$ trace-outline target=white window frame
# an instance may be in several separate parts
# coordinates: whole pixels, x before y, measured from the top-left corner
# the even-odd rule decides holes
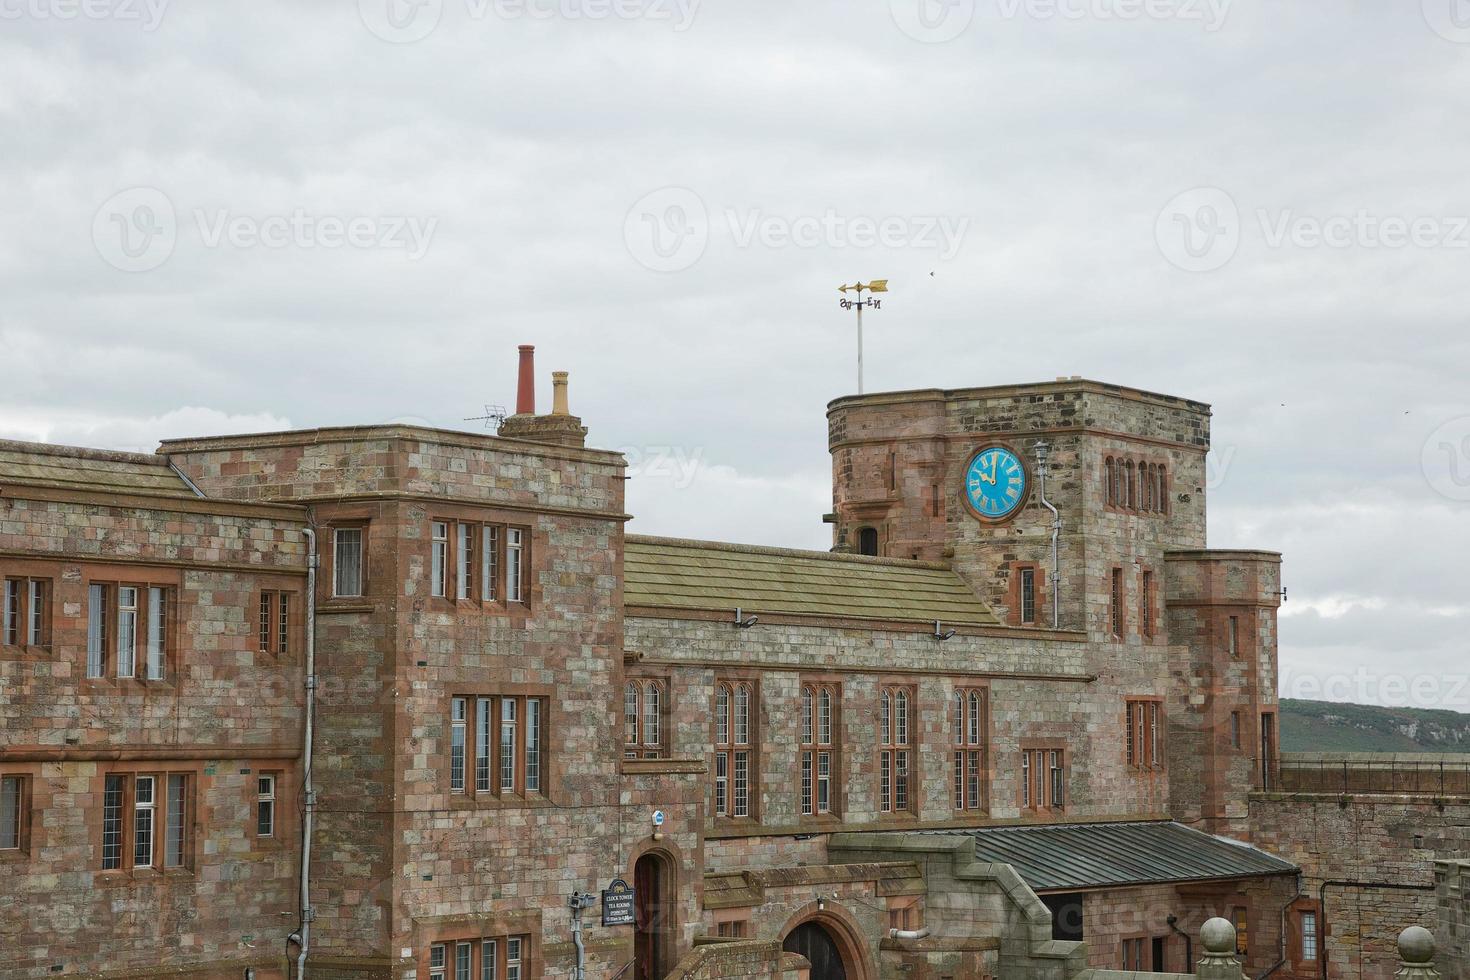
[[[438,598],[443,598],[448,596],[449,552],[448,522],[435,520],[431,522],[431,561],[430,596]]]
[[[277,782],[275,774],[259,774],[257,778],[256,819],[256,837],[264,839],[274,838]]]
[[[333,538],[333,596],[343,598],[359,598],[364,595],[365,573],[365,529],[360,526],[334,528]],[[351,546],[344,547],[349,541]],[[350,561],[344,560],[350,556]]]

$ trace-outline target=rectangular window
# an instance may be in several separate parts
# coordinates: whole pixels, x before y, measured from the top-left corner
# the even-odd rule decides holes
[[[1050,748],[1022,750],[1022,807],[1031,810],[1064,809],[1066,797],[1066,765],[1065,750]]]
[[[1126,702],[1127,734],[1127,761],[1129,766],[1136,769],[1161,767],[1164,761],[1161,754],[1160,705],[1156,700],[1131,700]]]
[[[523,939],[519,937],[512,937],[506,941],[507,952],[506,957],[506,980],[522,980]]]
[[[1239,617],[1235,616],[1230,616],[1228,620],[1227,629],[1227,643],[1228,653],[1232,656],[1238,656],[1239,650],[1238,639],[1239,641]]]
[[[165,679],[166,657],[168,590],[157,587],[149,587],[148,592],[147,635],[146,646],[146,678],[152,681],[160,681]]]
[[[741,818],[751,816],[750,801],[756,792],[750,746],[759,740],[754,736],[753,713],[756,709],[754,689],[749,682],[721,682],[716,685],[715,704],[715,815]]]
[[[88,591],[87,653],[87,677],[92,678],[100,678],[106,675],[106,647],[109,588],[101,584],[90,584]]]
[[[1300,918],[1301,934],[1301,959],[1305,961],[1316,961],[1318,953],[1317,914],[1313,911],[1301,912]]]
[[[470,943],[457,943],[455,953],[455,980],[473,980],[471,975],[473,947]]]
[[[105,777],[103,802],[102,847],[102,870],[116,870],[121,868],[122,857],[123,809],[125,786],[125,777],[120,775],[109,775]]]
[[[151,867],[154,861],[155,793],[155,778],[151,776],[138,776],[134,782],[134,805],[133,809],[134,833],[133,867]]]
[[[490,793],[492,789],[491,782],[492,709],[493,701],[489,698],[478,698],[476,714],[476,749],[475,788],[477,793]]]
[[[0,642],[12,646],[46,647],[50,645],[50,580],[18,578],[3,580],[3,598],[0,602]]]
[[[1114,568],[1111,573],[1111,590],[1110,594],[1111,620],[1111,633],[1116,638],[1122,638],[1124,634],[1124,610],[1123,573],[1121,569]]]
[[[1230,717],[1230,739],[1231,747],[1237,749],[1242,748],[1242,739],[1241,712],[1233,711]]]
[[[170,774],[167,778],[166,812],[165,817],[165,868],[181,868],[187,865],[187,798],[188,776],[183,774]]]
[[[33,579],[28,582],[27,635],[27,643],[32,646],[46,646],[48,641],[47,618],[47,583],[42,580]]]
[[[21,608],[22,584],[19,580],[8,579],[3,582],[3,603],[0,603],[0,642],[12,646],[19,645],[22,616]]]
[[[466,698],[461,697],[452,698],[450,737],[450,788],[452,793],[463,793],[465,789],[465,766],[467,706]]]
[[[1141,595],[1141,625],[1143,634],[1150,637],[1154,635],[1153,606],[1153,596],[1154,588],[1153,573],[1145,570],[1142,574]]]
[[[906,688],[880,690],[880,746],[879,757],[880,777],[879,794],[880,812],[903,812],[911,810],[910,787],[910,740],[911,718],[910,695]]]
[[[334,597],[358,597],[363,595],[363,542],[364,532],[362,528],[336,528],[334,534]]]
[[[497,587],[499,571],[500,528],[486,525],[482,530],[481,569],[481,599],[488,602],[497,600]]]
[[[447,966],[447,952],[445,946],[437,944],[430,947],[430,980],[447,980],[446,972]]]
[[[498,974],[497,940],[488,939],[481,942],[481,980],[497,980]]]
[[[117,664],[117,677],[122,678],[131,678],[136,676],[136,649],[138,606],[138,588],[129,586],[121,586],[117,589],[118,599],[116,648]]]
[[[957,689],[952,699],[952,740],[954,807],[957,811],[985,809],[982,774],[985,766],[984,754],[988,751],[988,725],[986,716],[988,709],[988,692],[984,689]]]
[[[718,938],[739,939],[748,937],[749,923],[745,920],[734,920],[732,921],[720,921],[716,926]]]
[[[15,776],[0,777],[0,851],[11,850],[19,850],[22,846],[24,819],[25,777]]]
[[[1266,713],[1261,715],[1261,733],[1260,760],[1262,789],[1269,792],[1274,790],[1273,765],[1275,757],[1275,718],[1273,714]]]
[[[432,525],[431,552],[431,596],[442,597],[446,596],[446,580],[448,568],[448,526],[446,522],[434,521]]]
[[[525,703],[525,767],[524,780],[525,792],[538,794],[541,790],[541,702],[536,699],[528,699]]]
[[[474,552],[475,526],[461,522],[458,526],[458,532],[456,564],[457,570],[456,595],[459,600],[471,600],[474,596],[473,576],[475,567]]]
[[[823,684],[804,684],[801,691],[800,746],[799,751],[801,772],[800,799],[801,813],[805,816],[829,814],[832,810],[832,789],[835,748],[833,744],[833,730],[839,722],[833,717],[840,709],[840,700],[836,687]]]
[[[1022,568],[1020,574],[1021,623],[1026,624],[1034,624],[1036,619],[1035,568]]]
[[[508,528],[506,532],[506,590],[507,600],[513,602],[524,602],[523,575],[523,533],[520,529]]]
[[[280,655],[289,652],[291,608],[294,597],[291,592],[264,590],[260,593],[258,630],[259,648],[262,653]]]
[[[544,792],[547,769],[546,735],[547,729],[547,703],[545,698],[510,696],[459,696],[451,699],[448,763],[451,792],[492,798],[496,794],[539,794]],[[473,723],[473,740],[469,737]]]
[[[256,828],[257,837],[274,838],[276,797],[276,776],[272,774],[264,774],[257,777]]]
[[[517,703],[515,699],[507,698],[501,700],[499,753],[500,759],[500,789],[502,793],[514,792],[516,787],[517,713]]]

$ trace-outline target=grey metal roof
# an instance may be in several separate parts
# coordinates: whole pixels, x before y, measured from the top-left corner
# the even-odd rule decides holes
[[[1075,890],[1108,886],[1229,879],[1297,873],[1297,866],[1244,843],[1211,835],[1171,821],[988,828],[968,832],[975,840],[978,861],[1010,864],[1035,891]]]

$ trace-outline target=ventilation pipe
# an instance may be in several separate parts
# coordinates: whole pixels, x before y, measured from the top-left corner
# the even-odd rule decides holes
[[[1049,444],[1044,441],[1038,441],[1034,447],[1036,455],[1039,481],[1040,501],[1051,513],[1053,517],[1051,532],[1052,569],[1051,573],[1052,629],[1059,629],[1059,537],[1062,527],[1062,522],[1057,508],[1050,503],[1046,496],[1046,484],[1048,472]]]
[[[298,931],[287,941],[297,943],[299,948],[296,973],[297,980],[304,979],[310,941],[310,927],[315,916],[310,897],[311,850],[313,837],[315,800],[313,773],[314,716],[317,681],[315,670],[315,608],[318,561],[317,540],[315,530],[309,527],[302,530],[308,546],[307,585],[305,596],[305,634],[306,664],[303,763],[303,819],[300,882],[301,923]]]
[[[534,345],[519,345],[519,365],[516,410],[517,415],[534,415],[536,410],[534,371]]]

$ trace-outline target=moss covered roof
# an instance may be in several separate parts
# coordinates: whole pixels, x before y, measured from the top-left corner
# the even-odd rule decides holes
[[[698,610],[743,610],[749,613],[783,614],[974,625],[996,625],[993,613],[950,567],[931,563],[629,535],[626,540],[625,605]]]
[[[159,456],[101,451],[26,442],[0,441],[0,484],[6,483],[88,491],[176,497],[194,497],[192,490],[169,466],[166,459]]]

